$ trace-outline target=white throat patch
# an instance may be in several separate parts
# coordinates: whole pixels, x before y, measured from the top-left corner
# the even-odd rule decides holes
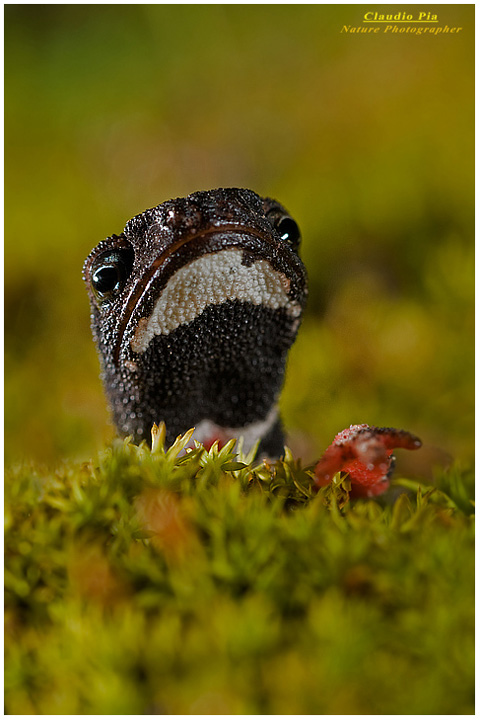
[[[201,443],[211,442],[217,439],[224,443],[232,438],[243,439],[243,452],[248,453],[259,439],[267,435],[274,425],[278,418],[278,408],[274,405],[263,420],[257,421],[243,427],[233,428],[219,426],[209,420],[204,419],[197,424],[194,430],[191,441],[191,447],[195,446],[193,442],[195,440]]]
[[[161,293],[149,318],[144,318],[140,320],[130,344],[134,353],[143,353],[155,335],[167,335],[180,326],[191,322],[201,314],[207,306],[223,304],[227,301],[237,300],[274,309],[285,308],[291,317],[298,318],[301,313],[301,307],[299,303],[290,299],[287,294],[290,286],[290,281],[284,274],[273,269],[265,259],[257,260],[251,266],[242,265],[243,251],[239,249],[227,249],[215,253],[204,255],[178,270],[170,279]]]

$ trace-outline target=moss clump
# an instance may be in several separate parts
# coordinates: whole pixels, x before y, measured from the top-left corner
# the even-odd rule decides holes
[[[259,465],[227,445],[222,450],[197,448],[181,455],[187,436],[165,451],[161,431],[154,451],[118,440],[93,463],[66,467],[53,474],[23,468],[12,473],[6,483],[6,709],[9,714],[239,714],[467,714],[473,712],[474,669],[473,664],[473,532],[470,475],[453,471],[443,474],[436,489],[400,479],[388,500],[348,502],[348,481],[342,479],[317,494],[312,490],[312,476],[289,456],[273,465]]]

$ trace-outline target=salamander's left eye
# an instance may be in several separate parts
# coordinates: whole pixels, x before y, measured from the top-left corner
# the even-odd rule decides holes
[[[269,217],[273,221],[274,225],[282,240],[289,244],[293,250],[297,250],[300,244],[301,236],[299,228],[296,222],[288,215],[278,215],[275,213],[271,213]]]
[[[102,304],[111,299],[122,290],[129,275],[132,269],[134,254],[132,249],[126,248],[118,248],[101,254],[96,260],[92,268],[91,277],[91,284],[98,301]]]

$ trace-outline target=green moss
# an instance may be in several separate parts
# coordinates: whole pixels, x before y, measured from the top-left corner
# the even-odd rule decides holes
[[[398,480],[386,500],[349,502],[346,479],[315,494],[310,473],[290,456],[270,466],[259,464],[228,446],[180,454],[187,437],[165,451],[160,432],[155,452],[118,440],[93,463],[66,466],[51,475],[23,467],[11,473],[6,484],[6,658],[5,695],[8,714],[260,713],[265,714],[461,714],[473,713],[473,531],[470,475],[456,470],[444,473],[434,488],[406,479]]]

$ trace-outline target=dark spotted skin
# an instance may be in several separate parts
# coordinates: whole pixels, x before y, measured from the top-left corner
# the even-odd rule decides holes
[[[304,307],[307,294],[306,273],[295,244],[282,239],[282,218],[289,217],[287,211],[274,200],[262,198],[250,190],[220,189],[194,193],[185,198],[171,200],[138,215],[128,222],[122,234],[109,237],[95,248],[84,263],[84,276],[90,296],[92,329],[102,366],[102,378],[117,428],[121,435],[132,435],[136,442],[149,438],[152,424],[165,420],[168,440],[207,419],[221,427],[240,428],[263,420],[277,401],[283,383],[287,354],[296,336],[300,319],[289,316],[285,308],[274,309],[236,300],[208,306],[193,320],[164,335],[154,336],[144,353],[134,352],[130,344],[140,319],[149,317],[162,290],[175,272],[197,258],[229,248],[240,248],[243,253],[242,264],[249,266],[261,258],[288,279],[288,297]],[[100,258],[117,249],[125,260],[119,287],[106,298],[99,297],[93,286]],[[261,440],[261,451],[272,456],[282,454],[284,440],[281,425],[279,420]]]

